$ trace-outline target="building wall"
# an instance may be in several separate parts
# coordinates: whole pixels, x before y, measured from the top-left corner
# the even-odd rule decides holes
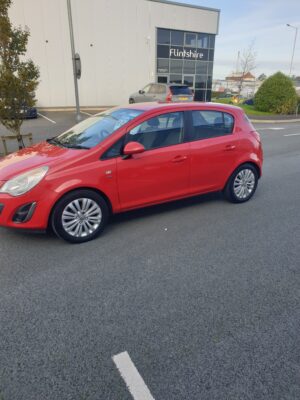
[[[72,7],[75,42],[75,50],[80,54],[82,63],[82,75],[79,81],[80,104],[83,106],[110,105],[120,104],[128,101],[129,94],[141,88],[156,78],[156,27],[170,28],[181,30],[217,34],[219,13],[213,10],[193,8],[147,0],[72,0]],[[66,0],[15,0],[9,14],[14,24],[29,27],[31,34],[28,47],[28,54],[40,68],[41,75],[39,87],[37,91],[38,105],[51,107],[62,106],[71,106],[75,104],[70,43]]]

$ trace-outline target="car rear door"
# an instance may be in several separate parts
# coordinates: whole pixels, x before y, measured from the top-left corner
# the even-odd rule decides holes
[[[183,112],[174,112],[170,113],[166,113],[147,119],[141,124],[133,128],[127,133],[126,138],[127,143],[132,141],[141,143],[145,148],[145,152],[138,154],[126,159],[119,157],[117,160],[117,170],[118,190],[121,209],[128,209],[178,198],[186,195],[189,190],[190,162],[189,151],[190,144],[183,141],[184,137],[184,117]]]
[[[223,189],[228,177],[235,167],[239,156],[239,137],[235,130],[235,123],[233,115],[219,111],[209,110],[196,110],[194,111],[188,111],[188,115],[189,127],[186,140],[190,142],[191,181],[190,186],[192,193],[198,193],[219,190]]]

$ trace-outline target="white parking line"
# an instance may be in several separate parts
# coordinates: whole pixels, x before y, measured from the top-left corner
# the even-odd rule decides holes
[[[258,128],[258,130],[282,130],[286,128],[284,127],[267,127],[263,128]]]
[[[296,133],[294,134],[287,134],[283,135],[286,137],[293,136],[300,136],[300,133]]]
[[[113,357],[112,358],[122,377],[126,384],[128,389],[132,396],[134,400],[154,400],[154,399],[145,383],[139,373],[132,361],[128,353],[126,351]]]
[[[85,114],[89,116],[90,116],[94,115],[87,112],[81,111],[80,111],[80,113]]]
[[[53,120],[40,113],[37,113],[38,115],[45,119],[54,124],[55,124],[57,123]]]

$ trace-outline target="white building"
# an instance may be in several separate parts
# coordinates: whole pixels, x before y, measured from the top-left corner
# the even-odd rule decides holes
[[[170,82],[186,82],[195,89],[196,96],[198,100],[210,99],[214,53],[215,39],[218,30],[220,10],[160,0],[72,0],[72,9],[76,52],[80,54],[82,65],[82,74],[79,82],[80,104],[84,106],[114,105],[127,102],[130,93],[142,88],[148,83],[153,81]],[[10,12],[10,17],[15,25],[28,26],[31,33],[28,48],[28,55],[40,68],[41,77],[37,93],[38,105],[50,107],[65,106],[73,106],[75,101],[67,7],[67,0],[14,0]]]

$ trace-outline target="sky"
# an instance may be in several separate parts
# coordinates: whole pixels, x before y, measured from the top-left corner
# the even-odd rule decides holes
[[[295,30],[286,26],[287,23],[299,27],[295,51],[292,74],[300,76],[300,0],[176,0],[180,2],[221,9],[219,34],[216,40],[216,46],[214,70],[214,79],[221,79],[236,69],[238,50],[242,53],[246,49],[253,43],[254,48],[256,55],[256,67],[254,71],[254,75],[258,76],[263,73],[268,76],[280,70],[285,73],[289,74]]]

